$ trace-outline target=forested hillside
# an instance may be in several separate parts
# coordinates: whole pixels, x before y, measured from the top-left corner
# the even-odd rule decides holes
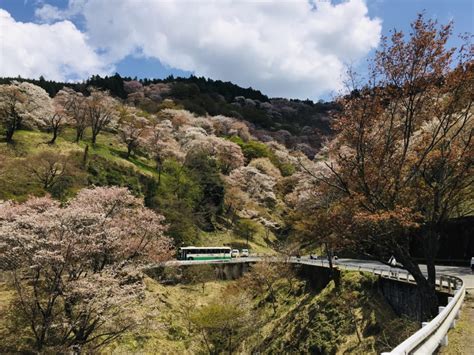
[[[165,216],[169,236],[179,245],[201,244],[230,245],[236,247],[248,246],[256,252],[278,248],[288,232],[284,218],[294,198],[291,192],[308,180],[307,169],[314,165],[312,158],[328,131],[327,113],[321,114],[317,110],[326,111],[332,105],[295,102],[282,99],[270,100],[256,90],[243,89],[231,84],[196,78],[158,81],[124,81],[118,75],[110,78],[93,77],[87,83],[68,85],[57,91],[62,84],[43,80],[33,81],[2,80],[10,83],[1,85],[2,129],[0,180],[0,200],[25,201],[30,195],[41,196],[48,194],[59,201],[68,201],[82,188],[93,186],[125,186],[136,196],[143,198],[146,206]],[[273,115],[290,126],[292,115],[299,118],[293,126],[301,135],[274,129],[280,124],[272,119]],[[297,122],[304,122],[298,114],[299,109],[315,118],[302,128]],[[257,125],[259,113],[270,125]],[[222,115],[227,109],[234,117]],[[321,123],[325,132],[314,127]],[[250,117],[254,122],[245,121],[242,116]],[[311,139],[313,145],[302,143]]]
[[[188,78],[175,78],[171,76],[165,79],[141,79],[123,78],[118,74],[108,77],[94,76],[82,83],[65,83],[50,81],[41,78],[37,80],[18,78],[0,78],[0,84],[7,84],[14,80],[19,82],[26,81],[42,87],[52,98],[65,86],[87,95],[89,87],[95,87],[99,89],[108,91],[112,96],[132,104],[149,113],[153,114],[170,104],[167,100],[172,100],[177,107],[185,109],[197,115],[222,115],[247,121],[251,132],[262,141],[275,140],[291,149],[295,148],[304,152],[312,157],[320,147],[323,140],[330,132],[329,113],[337,109],[337,103],[320,101],[316,103],[309,100],[290,100],[282,98],[269,98],[257,90],[250,88],[242,88],[232,83],[192,76]]]
[[[69,353],[93,352],[107,345],[128,351],[141,351],[168,343],[171,350],[202,349],[215,353],[243,348],[254,351],[333,353],[340,351],[373,352],[391,348],[402,339],[389,339],[392,331],[400,335],[407,322],[399,322],[379,297],[374,280],[358,273],[339,274],[332,266],[334,253],[347,252],[385,262],[392,256],[413,276],[420,299],[419,318],[427,320],[438,314],[435,259],[454,221],[469,221],[473,214],[474,50],[468,41],[457,49],[446,48],[453,24],[441,26],[419,14],[408,37],[398,31],[382,39],[381,49],[375,52],[366,81],[351,80],[354,87],[333,103],[272,99],[255,90],[202,78],[151,80],[95,76],[77,85],[43,80],[3,79],[0,88],[0,238],[1,300],[0,338],[12,339],[6,352]],[[216,285],[215,300],[204,297],[200,308],[184,308],[168,294],[181,298],[184,290],[145,281],[144,272],[175,256],[176,248],[183,245],[228,246],[268,254],[279,254],[281,263],[261,260],[239,284],[245,292]],[[326,289],[309,290],[303,280],[294,281],[286,257],[309,252],[325,253],[330,265]],[[422,272],[410,246],[421,245],[428,274]],[[204,295],[207,273],[198,269],[189,284],[200,284]],[[260,311],[264,313],[261,334],[250,330]],[[182,275],[177,271],[159,280],[166,283],[180,282]],[[183,297],[183,305],[196,305]],[[242,343],[231,337],[240,333]],[[242,332],[229,331],[230,324]],[[155,317],[163,311],[167,319]],[[139,327],[153,330],[149,335]]]

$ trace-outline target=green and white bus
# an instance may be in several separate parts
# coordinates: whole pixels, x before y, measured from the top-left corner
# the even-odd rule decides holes
[[[180,247],[177,256],[178,260],[226,260],[231,259],[231,247]]]

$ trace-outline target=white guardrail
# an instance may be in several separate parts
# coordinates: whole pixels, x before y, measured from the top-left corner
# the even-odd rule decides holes
[[[450,276],[440,275],[437,280],[437,285],[441,288],[445,287],[453,296],[448,298],[448,305],[439,307],[439,314],[429,322],[423,322],[421,328],[391,351],[382,353],[382,355],[396,355],[415,354],[424,355],[433,354],[441,345],[446,346],[448,343],[447,331],[455,326],[462,305],[465,297],[466,288],[463,282],[460,278]],[[393,269],[389,270],[380,268],[369,268],[348,264],[340,264],[336,263],[339,268],[350,270],[367,271],[380,276],[407,282],[414,282],[413,277],[406,271],[403,272],[399,269]],[[328,266],[327,261],[319,260],[300,260],[299,263],[314,265]]]
[[[448,304],[443,307],[439,307],[439,314],[429,322],[423,322],[421,328],[391,351],[382,353],[382,355],[399,355],[412,354],[427,355],[432,354],[437,350],[440,345],[448,345],[448,339],[447,334],[449,330],[455,326],[462,305],[465,297],[466,288],[462,280],[459,278],[451,276],[440,275],[436,282],[440,288],[444,288],[454,296],[448,298]],[[406,270],[395,268],[378,268],[366,267],[349,263],[340,263],[335,260],[334,265],[340,269],[371,272],[376,275],[404,282],[414,283],[414,279]],[[329,267],[328,261],[323,259],[310,259],[292,257],[285,260],[293,263]],[[263,259],[258,255],[252,255],[251,257],[238,260],[232,260],[232,262],[256,262]],[[180,264],[198,264],[202,262],[197,261],[185,261]],[[282,261],[279,259],[270,257],[266,260],[275,261]],[[209,263],[208,261],[204,261],[203,263]]]
[[[415,333],[400,344],[390,352],[383,353],[382,355],[393,354],[391,355],[412,354],[421,354],[419,355],[433,354],[439,346],[448,344],[448,339],[447,332],[456,325],[456,320],[459,316],[460,309],[463,303],[466,291],[465,285],[462,280],[458,279],[459,287],[454,290],[454,297],[448,297],[448,304],[444,307],[439,307],[439,314],[429,322],[422,323],[422,328]]]

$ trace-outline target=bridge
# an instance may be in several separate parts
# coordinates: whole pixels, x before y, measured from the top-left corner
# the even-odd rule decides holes
[[[381,355],[421,354],[422,355],[434,353],[440,345],[448,345],[448,331],[455,326],[467,289],[474,289],[474,276],[469,268],[465,267],[443,266],[436,266],[437,276],[437,289],[449,294],[447,305],[439,307],[439,314],[429,322],[423,322],[421,328],[391,351]],[[164,266],[204,265],[220,265],[230,267],[234,265],[243,271],[244,265],[263,261],[276,262],[287,262],[325,268],[329,268],[329,262],[324,259],[314,259],[307,257],[298,258],[294,257],[288,258],[252,256],[244,258],[237,258],[229,260],[185,261],[167,261]],[[392,267],[376,261],[352,259],[338,259],[333,263],[336,268],[344,270],[361,271],[369,272],[384,278],[393,280],[397,282],[416,284],[413,278],[406,270],[396,267]],[[426,275],[426,265],[420,265],[422,270]]]

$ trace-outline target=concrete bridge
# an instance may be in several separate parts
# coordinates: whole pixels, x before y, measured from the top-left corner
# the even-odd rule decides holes
[[[446,305],[439,307],[439,314],[429,322],[422,322],[422,328],[407,339],[390,352],[382,355],[391,354],[395,355],[408,354],[433,354],[442,345],[448,345],[447,331],[455,326],[466,292],[466,288],[474,288],[474,276],[470,272],[469,268],[438,266],[436,268],[439,274],[437,280],[438,295],[445,296],[440,303]],[[406,270],[399,268],[394,268],[378,262],[352,259],[339,259],[334,264],[337,269],[369,272],[380,276],[382,291],[388,301],[398,313],[413,315],[417,314],[416,305],[424,300],[412,296],[417,294],[414,279]],[[195,265],[214,265],[217,277],[225,279],[234,279],[243,275],[249,268],[251,264],[262,261],[277,262],[286,262],[312,269],[309,273],[317,282],[324,282],[329,265],[328,261],[323,259],[297,258],[285,258],[252,256],[247,258],[239,258],[228,260],[198,261],[170,261],[163,264],[148,266],[148,270],[159,267],[164,268],[168,266],[187,267]],[[427,268],[421,265],[422,270]]]

